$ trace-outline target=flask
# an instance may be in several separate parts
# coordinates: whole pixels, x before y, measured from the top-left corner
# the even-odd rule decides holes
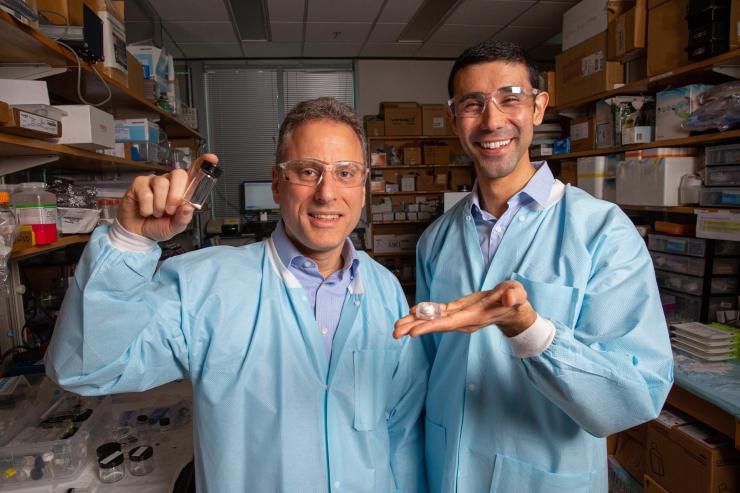
[[[218,179],[223,174],[223,169],[210,162],[206,161],[196,170],[194,169],[184,195],[184,201],[199,210],[204,206],[210,194]]]

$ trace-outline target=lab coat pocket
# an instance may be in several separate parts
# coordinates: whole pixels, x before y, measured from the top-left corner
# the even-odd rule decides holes
[[[385,414],[389,396],[392,391],[392,381],[393,373],[397,365],[399,350],[395,349],[367,349],[354,351],[353,355],[354,369],[354,428],[359,431],[369,431],[375,429],[381,418]]]
[[[538,314],[543,317],[549,319],[559,321],[567,327],[574,327],[576,310],[580,297],[580,289],[573,287],[564,285],[540,282],[529,279],[517,273],[512,273],[511,279],[519,282],[524,286],[530,303]]]
[[[443,427],[431,421],[427,418],[425,421],[425,453],[427,469],[427,476],[430,492],[435,493],[442,490],[442,486],[441,482],[443,478],[444,466],[444,462],[446,454],[446,429]]]
[[[521,493],[559,492],[578,493],[589,493],[592,488],[591,472],[571,473],[551,473],[535,466],[501,454],[496,454],[495,458],[493,476],[490,493],[509,493],[515,491]]]

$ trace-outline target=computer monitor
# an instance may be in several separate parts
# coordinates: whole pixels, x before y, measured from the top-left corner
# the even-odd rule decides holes
[[[246,181],[242,183],[244,206],[244,212],[255,212],[263,210],[275,210],[279,209],[279,205],[273,201],[272,190],[272,183],[268,180],[263,181]]]

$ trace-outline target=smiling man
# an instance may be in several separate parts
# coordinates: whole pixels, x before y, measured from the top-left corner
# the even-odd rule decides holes
[[[449,78],[449,117],[461,144],[474,163],[477,179],[473,192],[428,228],[417,245],[417,300],[442,303],[442,317],[429,322],[410,315],[396,323],[395,337],[425,335],[434,355],[426,407],[426,457],[431,492],[528,492],[607,493],[606,436],[656,417],[672,384],[672,356],[650,256],[634,226],[616,205],[595,198],[554,178],[546,162],[531,162],[528,153],[534,127],[542,122],[549,94],[535,90],[536,72],[517,45],[487,41],[464,52],[455,62]]]
[[[287,115],[278,135],[277,164],[273,170],[273,194],[281,209],[282,222],[269,240],[241,248],[215,247],[181,255],[156,266],[161,253],[156,243],[183,231],[192,218],[193,208],[182,200],[188,173],[178,169],[166,176],[138,177],[124,196],[115,225],[97,229],[77,266],[75,280],[68,291],[46,359],[48,375],[67,389],[90,395],[145,390],[176,379],[189,378],[193,384],[196,479],[198,492],[358,492],[377,493],[426,491],[422,432],[419,417],[424,401],[428,363],[419,341],[392,339],[393,322],[409,311],[397,278],[362,252],[356,252],[347,237],[358,222],[365,199],[364,185],[368,174],[362,123],[349,107],[329,97],[300,103]],[[214,154],[204,158],[216,163]]]

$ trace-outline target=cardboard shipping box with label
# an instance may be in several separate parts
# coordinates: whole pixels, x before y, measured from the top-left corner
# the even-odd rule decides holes
[[[635,6],[619,16],[608,24],[608,60],[626,62],[634,59],[640,56],[644,51],[646,44],[647,12],[647,0],[637,0]]]
[[[571,122],[570,127],[571,149],[573,152],[584,151],[595,149],[596,145],[595,132],[595,118],[592,116],[574,118]]]
[[[648,18],[647,57],[647,76],[651,77],[663,74],[671,70],[689,64],[687,49],[688,43],[688,25],[686,21],[688,10],[688,0],[668,0],[651,8],[649,3]]]
[[[422,119],[423,121],[422,128],[424,136],[438,136],[451,135],[452,133],[446,114],[446,111],[444,105],[438,104],[422,104]]]
[[[385,124],[383,120],[374,115],[367,115],[363,117],[367,137],[377,137],[385,135]]]
[[[5,103],[0,100],[0,132],[24,136],[34,138],[56,138],[62,136],[62,125],[60,121],[17,108],[10,107]]]
[[[622,84],[624,79],[624,73],[622,64],[618,62],[610,62],[606,60],[607,44],[607,33],[603,32],[576,46],[556,56],[556,85],[558,89],[558,106],[605,91],[612,89],[618,84]]]
[[[385,125],[385,135],[390,136],[414,136],[421,135],[422,131],[422,113],[421,108],[416,102],[384,102],[380,103]]]

